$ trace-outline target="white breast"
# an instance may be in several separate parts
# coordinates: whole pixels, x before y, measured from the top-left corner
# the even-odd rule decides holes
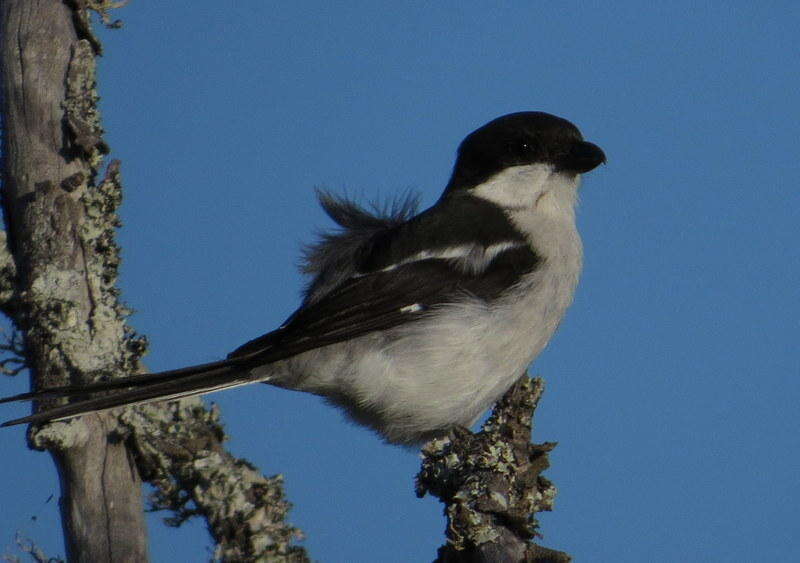
[[[582,263],[582,244],[576,228],[574,210],[578,177],[554,173],[549,166],[535,165],[510,168],[478,188],[473,193],[499,204],[529,241],[542,260],[540,267],[522,279],[512,291],[490,306],[477,299],[454,304],[430,326],[408,325],[407,338],[398,342],[397,358],[403,358],[389,376],[389,381],[383,391],[383,403],[388,410],[395,410],[397,396],[405,396],[406,410],[417,414],[407,416],[409,433],[456,423],[468,426],[502,395],[545,347],[572,301]]]

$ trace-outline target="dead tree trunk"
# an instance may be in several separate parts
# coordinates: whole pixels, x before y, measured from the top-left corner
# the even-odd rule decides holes
[[[146,344],[126,323],[128,312],[119,302],[116,284],[119,255],[115,241],[116,209],[122,197],[118,161],[111,162],[102,181],[96,179],[104,155],[108,152],[96,107],[95,60],[102,47],[92,32],[88,9],[98,11],[106,22],[106,10],[117,3],[105,0],[0,0],[0,83],[2,126],[2,205],[7,232],[0,240],[0,306],[23,335],[25,360],[31,374],[31,388],[88,382],[101,377],[119,377],[138,372]],[[203,516],[217,547],[214,558],[226,561],[266,559],[273,561],[306,561],[305,551],[290,544],[301,532],[284,521],[290,505],[284,499],[281,476],[265,478],[249,462],[231,456],[221,445],[225,438],[216,413],[195,400],[126,410],[119,416],[86,416],[29,430],[29,446],[50,451],[60,477],[63,526],[69,561],[146,561],[147,554],[139,474],[156,487],[152,507],[173,511],[176,525],[192,515]]]
[[[106,150],[94,107],[94,46],[76,30],[73,10],[59,0],[3,0],[0,18],[3,118],[3,209],[17,275],[13,299],[5,305],[24,334],[27,361],[35,388],[87,380],[93,376],[117,372],[137,363],[136,341],[127,337],[123,312],[113,293],[117,253],[108,237],[115,225],[106,223],[101,211],[116,194],[103,192],[94,182],[99,164]],[[58,471],[62,488],[61,505],[67,553],[71,561],[143,561],[148,557],[139,476],[123,442],[115,438],[110,418],[94,416],[29,432],[30,445],[50,450]]]

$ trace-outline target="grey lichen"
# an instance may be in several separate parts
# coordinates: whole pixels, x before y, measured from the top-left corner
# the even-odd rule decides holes
[[[53,385],[92,380],[137,371],[142,356],[146,350],[146,340],[138,335],[126,322],[130,312],[120,301],[116,284],[120,261],[119,249],[115,242],[115,231],[120,222],[116,212],[121,200],[121,185],[118,160],[109,164],[104,180],[97,184],[93,183],[94,171],[80,175],[83,180],[71,182],[69,191],[64,189],[64,180],[57,186],[50,182],[42,183],[37,189],[37,197],[29,207],[32,213],[50,213],[51,221],[38,221],[36,239],[44,241],[32,249],[29,260],[37,266],[30,269],[22,314],[14,316],[16,324],[27,332],[26,341],[35,345],[41,351],[33,356],[46,358],[46,379],[40,379],[40,384]],[[40,443],[33,435],[32,444]]]
[[[143,477],[157,487],[150,499],[152,510],[170,510],[174,515],[166,520],[168,524],[178,526],[190,517],[203,516],[216,543],[215,561],[257,561],[304,562],[308,560],[304,550],[293,543],[303,538],[300,530],[286,523],[286,517],[291,506],[284,496],[282,476],[265,477],[247,461],[234,458],[220,446],[226,438],[216,408],[206,409],[199,399],[193,398],[159,407],[146,406],[127,410],[121,417],[128,427],[138,429],[128,437],[137,455],[137,462]]]
[[[91,286],[96,305],[91,312],[92,318],[90,322],[99,323],[110,321],[117,323],[122,327],[122,339],[124,349],[117,359],[117,371],[123,373],[136,373],[139,369],[140,360],[146,352],[148,346],[146,338],[137,334],[125,321],[132,311],[119,301],[119,292],[116,286],[121,261],[120,250],[115,240],[116,229],[122,225],[117,210],[122,200],[121,163],[114,159],[108,166],[103,180],[98,184],[83,191],[80,201],[84,204],[85,217],[80,230],[86,258],[87,281]]]
[[[95,12],[99,17],[104,26],[111,29],[116,29],[122,27],[122,21],[118,19],[113,21],[110,14],[111,10],[117,9],[125,6],[129,0],[66,0],[66,2],[72,9],[74,25],[80,39],[88,41],[95,55],[102,55],[102,44],[92,28],[91,11]]]
[[[15,546],[20,552],[26,554],[25,561],[31,560],[35,563],[65,563],[62,558],[48,557],[42,548],[37,545],[33,540],[25,536],[20,532],[16,532],[14,536],[14,542]],[[6,551],[0,557],[4,561],[8,563],[22,563],[23,559]]]
[[[17,275],[16,266],[8,245],[7,234],[5,230],[0,230],[0,310],[9,316],[14,316],[19,305],[17,291]]]
[[[96,67],[94,51],[89,40],[81,39],[72,45],[71,57],[66,80],[66,97],[63,103],[65,118],[75,146],[81,151],[91,167],[95,170],[100,165],[103,155],[109,153],[109,147],[102,138],[103,132],[99,111],[97,105],[99,98],[96,88]]]
[[[21,332],[12,326],[10,330],[0,329],[0,374],[11,376],[15,376],[27,368],[27,361],[25,355],[24,340]]]
[[[89,439],[88,433],[90,429],[80,421],[74,419],[69,421],[60,421],[48,424],[31,433],[30,440],[32,445],[37,448],[43,450],[48,450],[63,451],[72,448],[81,447],[87,443]]]
[[[121,8],[128,4],[129,0],[83,0],[86,8],[96,12],[105,26],[111,28],[116,28],[121,27],[122,23],[121,20],[112,20],[110,14],[111,10]]]
[[[0,310],[10,318],[17,314],[19,307],[19,296],[17,292],[18,284],[16,266],[8,246],[7,235],[6,231],[0,230]],[[27,361],[25,357],[24,342],[22,334],[15,326],[8,330],[0,329],[0,373],[7,375],[16,375],[27,367]]]
[[[554,443],[530,444],[533,413],[544,388],[543,380],[523,376],[503,397],[480,432],[475,435],[465,429],[455,429],[450,438],[431,441],[423,449],[423,464],[417,479],[417,495],[422,496],[429,493],[441,499],[446,506],[448,544],[440,549],[438,561],[492,561],[501,556],[510,561],[569,561],[568,555],[535,545],[530,541],[539,535],[536,512],[552,510],[556,489],[541,473],[549,466],[548,453],[555,447]]]

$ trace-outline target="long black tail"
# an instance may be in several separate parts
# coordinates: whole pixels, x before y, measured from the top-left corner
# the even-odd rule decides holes
[[[250,375],[240,359],[234,358],[160,373],[137,375],[125,378],[79,386],[74,385],[50,388],[0,399],[0,403],[28,400],[37,400],[49,398],[83,396],[89,394],[112,391],[117,392],[51,408],[28,416],[4,422],[0,427],[28,423],[38,423],[65,419],[92,412],[96,412],[122,406],[187,397],[247,384],[259,381]]]

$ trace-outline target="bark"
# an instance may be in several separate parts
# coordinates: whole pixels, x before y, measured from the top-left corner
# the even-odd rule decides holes
[[[34,388],[87,380],[98,374],[115,373],[130,367],[137,358],[137,341],[125,330],[124,311],[117,302],[112,287],[118,261],[115,248],[108,248],[108,234],[114,227],[102,213],[103,206],[115,206],[117,194],[92,185],[103,154],[106,150],[94,107],[94,49],[88,40],[77,35],[71,8],[55,0],[4,0],[0,14],[3,118],[3,205],[10,249],[16,266],[15,292],[5,309],[15,311],[14,320],[25,336],[26,357]],[[57,467],[62,489],[61,503],[67,554],[72,561],[144,561],[147,557],[140,480],[124,444],[108,432],[116,425],[106,417],[94,416],[28,434],[31,446],[49,449]]]
[[[115,284],[120,261],[114,233],[119,224],[116,210],[121,198],[120,163],[111,162],[101,182],[97,172],[107,151],[96,106],[95,61],[102,47],[92,32],[87,9],[95,9],[110,26],[107,9],[120,4],[106,0],[1,0],[0,5],[0,61],[2,105],[2,205],[7,231],[7,247],[0,249],[0,306],[23,334],[25,359],[30,371],[32,389],[139,373],[146,342],[125,323],[129,312],[120,304]],[[217,547],[216,558],[226,560],[306,561],[305,551],[290,544],[301,532],[283,521],[290,506],[284,499],[281,477],[265,478],[252,465],[227,453],[221,445],[225,438],[216,411],[206,409],[195,399],[163,406],[123,410],[121,415],[94,415],[29,429],[29,446],[51,452],[61,481],[61,506],[67,554],[70,561],[145,561],[147,557],[139,473],[156,486],[153,508],[173,510],[176,524],[195,514],[205,517]]]
[[[549,467],[548,452],[555,448],[555,443],[531,444],[532,416],[545,387],[541,379],[532,380],[525,375],[505,394],[480,432],[475,435],[465,429],[457,430],[451,438],[429,442],[424,448],[422,469],[417,477],[417,495],[422,496],[429,492],[443,501],[447,520],[447,544],[440,548],[436,561],[444,563],[489,563],[510,562],[567,563],[571,558],[565,553],[542,547],[531,541],[539,535],[535,512],[552,510],[556,487],[540,474]]]

